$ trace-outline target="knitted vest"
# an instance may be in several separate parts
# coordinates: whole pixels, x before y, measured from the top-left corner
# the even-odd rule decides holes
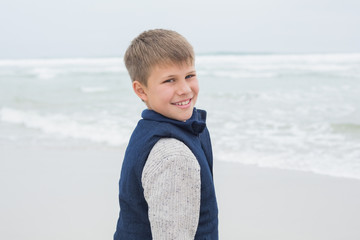
[[[206,112],[202,110],[198,110],[194,108],[193,114],[191,118],[185,122],[175,120],[167,118],[151,110],[144,110],[142,114],[142,120],[140,120],[131,137],[126,151],[122,167],[119,188],[120,215],[117,224],[117,228],[114,236],[114,240],[148,240],[152,239],[151,230],[148,214],[148,206],[144,196],[144,192],[141,180],[143,169],[149,154],[153,147],[160,138],[175,138],[185,143],[195,156],[199,163],[201,170],[201,199],[199,221],[195,239],[208,240],[218,240],[218,212],[212,173],[212,152],[210,138],[205,122],[206,118]]]

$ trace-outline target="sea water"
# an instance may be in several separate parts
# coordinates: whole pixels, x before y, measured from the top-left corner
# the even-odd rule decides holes
[[[266,167],[300,170],[340,177],[360,178],[360,54],[205,54],[197,56],[196,63],[197,74],[200,84],[200,92],[197,107],[208,110],[208,125],[212,138],[215,161],[229,161]],[[131,90],[131,82],[121,58],[77,58],[75,59],[32,59],[0,60],[0,146],[33,146],[56,149],[70,148],[109,148],[124,151],[132,131],[140,117],[144,105]]]

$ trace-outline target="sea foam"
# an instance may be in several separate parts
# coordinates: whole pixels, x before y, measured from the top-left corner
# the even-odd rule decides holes
[[[59,137],[67,137],[87,140],[100,143],[105,143],[114,146],[119,146],[127,142],[128,132],[123,129],[120,129],[116,122],[108,121],[88,123],[82,121],[74,117],[61,114],[41,114],[35,111],[30,111],[8,108],[0,108],[0,120],[4,122],[21,125],[28,128],[36,129],[45,133],[53,134]],[[125,132],[125,138],[120,134]]]

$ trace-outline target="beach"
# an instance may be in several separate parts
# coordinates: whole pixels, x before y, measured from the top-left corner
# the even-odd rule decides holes
[[[250,239],[297,240],[359,240],[360,234],[360,53],[338,54],[246,54],[236,53],[222,54],[210,53],[196,56],[196,68],[201,90],[196,107],[207,111],[207,125],[211,135],[214,157],[214,175],[219,208],[219,222],[220,240]],[[131,90],[131,82],[121,57],[107,58],[0,59],[0,181],[1,193],[0,216],[0,239],[18,240],[22,239],[47,240],[112,239],[119,211],[118,196],[118,184],[123,156],[131,134],[145,106]]]
[[[114,232],[119,209],[117,197],[118,191],[117,186],[123,153],[115,148],[94,149],[90,146],[85,147],[46,148],[39,146],[22,146],[18,148],[5,146],[0,148],[1,164],[1,179],[2,199],[0,221],[1,225],[0,238],[16,240],[25,238],[37,240],[58,239],[76,240],[81,239],[111,239]],[[219,223],[220,239],[228,240],[237,239],[280,239],[333,240],[341,239],[354,240],[360,238],[360,180],[326,176],[299,171],[264,168],[228,162],[214,161],[214,173],[219,209]]]
[[[279,240],[284,239],[301,240],[360,239],[360,209],[359,205],[360,195],[360,180],[331,177],[298,171],[261,168],[254,166],[247,166],[234,163],[221,163],[216,164],[216,180],[217,193],[220,211],[220,223],[221,239],[275,239]]]

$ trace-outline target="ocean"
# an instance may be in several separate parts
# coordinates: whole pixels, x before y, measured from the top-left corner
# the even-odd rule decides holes
[[[200,86],[200,92],[197,107],[208,111],[208,125],[212,139],[215,161],[228,161],[265,167],[304,171],[333,176],[360,179],[360,54],[199,54],[195,62]],[[10,60],[0,59],[0,148],[28,146],[56,149],[105,149],[118,150],[120,162],[130,136],[145,106],[132,92],[130,79],[121,58],[74,58],[72,59],[22,59]],[[2,162],[6,161],[6,157],[1,157]]]

